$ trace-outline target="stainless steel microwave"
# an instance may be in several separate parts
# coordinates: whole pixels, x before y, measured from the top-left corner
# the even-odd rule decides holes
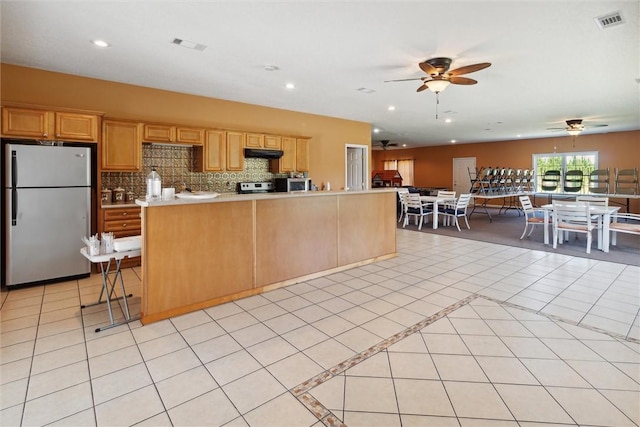
[[[275,178],[275,188],[276,192],[292,192],[309,191],[311,188],[311,179],[307,178]]]

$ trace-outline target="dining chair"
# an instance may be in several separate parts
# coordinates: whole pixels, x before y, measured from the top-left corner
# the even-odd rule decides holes
[[[399,222],[403,219],[405,210],[405,200],[404,200],[406,195],[409,194],[409,190],[405,188],[399,188],[397,191],[399,201],[401,210],[399,215],[398,222]]]
[[[409,216],[413,216],[416,224],[418,225],[418,230],[421,230],[423,223],[425,217],[428,217],[428,215],[433,215],[433,210],[428,208],[429,204],[423,203],[420,198],[420,193],[408,193],[404,196],[405,204],[405,208],[403,228],[408,224],[409,220]]]
[[[630,213],[616,213],[613,222],[609,226],[611,237],[610,241],[612,246],[616,246],[617,242],[617,232],[636,235],[640,236],[640,214]]]
[[[520,239],[522,239],[526,236],[529,237],[532,233],[536,225],[545,225],[544,218],[544,209],[535,209],[532,204],[529,195],[521,196],[519,198],[525,218],[525,227]],[[539,213],[542,216],[538,216]],[[547,222],[551,224],[551,221]],[[527,235],[527,230],[529,231]]]
[[[586,253],[591,253],[592,236],[592,232],[595,227],[591,220],[590,207],[588,202],[582,203],[572,203],[570,204],[553,201],[553,248],[556,249],[558,244],[565,240],[564,234],[570,232],[583,233],[587,235]]]
[[[456,204],[451,207],[444,207],[442,211],[439,211],[439,214],[444,216],[443,221],[447,219],[453,219],[458,230],[461,231],[459,224],[458,217],[464,217],[465,222],[468,229],[470,229],[467,216],[467,208],[472,194],[461,194],[457,200]]]

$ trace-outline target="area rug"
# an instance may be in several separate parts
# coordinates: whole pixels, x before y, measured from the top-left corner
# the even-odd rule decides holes
[[[618,263],[640,266],[640,236],[618,233],[617,246],[610,246],[610,252],[606,253],[597,249],[597,231],[594,231],[591,253],[586,254],[586,236],[580,235],[576,238],[572,235],[568,241],[554,249],[551,244],[544,246],[543,230],[542,226],[536,226],[533,232],[530,236],[520,240],[525,224],[524,215],[514,208],[500,214],[498,209],[490,208],[491,222],[488,215],[478,209],[468,218],[471,229],[467,229],[463,218],[461,218],[461,232],[454,226],[442,226],[442,219],[437,230],[432,229],[431,215],[429,218],[429,222],[423,225],[421,232],[445,235],[459,238],[482,241],[535,250],[545,251],[574,256]],[[418,231],[418,227],[412,221],[404,228]],[[402,229],[402,221],[397,225]]]

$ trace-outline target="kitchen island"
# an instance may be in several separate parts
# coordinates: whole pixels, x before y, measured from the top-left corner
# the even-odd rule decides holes
[[[141,322],[145,324],[339,271],[396,256],[396,189],[381,189],[368,191],[283,193],[237,195],[223,195],[209,199],[181,199],[154,202],[136,201],[142,208],[142,285]]]

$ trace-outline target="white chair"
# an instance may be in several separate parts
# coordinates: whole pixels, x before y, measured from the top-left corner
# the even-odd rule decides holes
[[[588,202],[592,206],[608,207],[609,198],[605,196],[595,196],[583,195],[581,196],[576,196],[576,202],[582,202],[580,203]],[[598,236],[600,243],[602,240],[602,232],[603,228],[602,219],[603,219],[601,215],[592,215],[590,219],[597,221]]]
[[[587,235],[586,253],[590,253],[592,241],[592,232],[595,227],[591,221],[591,217],[589,203],[578,203],[566,204],[553,201],[553,248],[556,249],[558,243],[562,243],[564,239],[564,233],[574,232],[579,233],[583,233]]]
[[[420,198],[420,193],[407,193],[404,197],[405,203],[405,207],[403,228],[408,224],[409,220],[409,216],[413,216],[416,224],[419,224],[418,229],[420,231],[423,224],[424,218],[428,216],[434,214],[432,210],[428,208],[428,205],[423,203]]]
[[[443,215],[445,219],[453,219],[458,230],[461,231],[459,224],[458,217],[464,217],[465,222],[468,229],[470,229],[467,217],[467,208],[470,200],[471,194],[461,194],[456,203],[454,207],[446,207],[441,211],[439,211],[439,214]]]
[[[436,197],[445,201],[443,203],[443,208],[453,208],[456,202],[456,192],[454,191],[442,190],[438,190],[437,195]]]
[[[614,246],[617,244],[617,233],[624,233],[636,235],[640,235],[640,214],[628,213],[617,213],[614,217],[613,222],[609,226],[610,231],[611,235],[611,245]]]
[[[522,206],[523,211],[525,218],[525,227],[520,239],[524,238],[526,234],[528,238],[532,233],[536,225],[545,225],[544,218],[544,210],[540,209],[535,209],[532,204],[529,196],[525,195],[526,196],[520,196],[519,199]],[[528,234],[527,233],[528,228],[530,227]],[[539,213],[542,216],[538,216]]]
[[[405,209],[405,205],[404,196],[408,194],[409,194],[409,190],[405,188],[399,188],[397,191],[400,204],[401,210],[398,221],[399,222],[401,221],[404,215]]]

